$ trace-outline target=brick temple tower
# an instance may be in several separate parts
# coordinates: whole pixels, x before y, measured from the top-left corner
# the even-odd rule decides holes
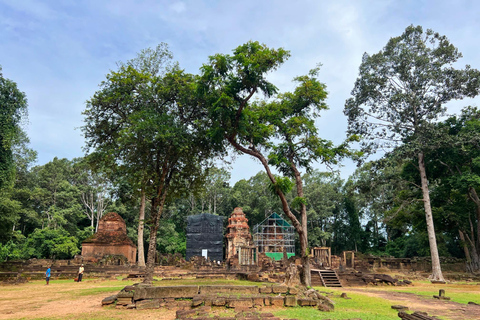
[[[249,229],[248,223],[248,219],[246,218],[242,208],[236,207],[228,220],[227,232],[226,236],[227,240],[226,259],[233,258],[237,252],[240,246],[244,247],[253,245],[252,236]]]
[[[109,212],[100,219],[98,226],[98,231],[92,236],[86,239],[82,244],[82,256],[87,261],[96,262],[106,255],[124,255],[132,265],[136,262],[136,247],[129,237],[128,239],[125,221],[116,212]]]

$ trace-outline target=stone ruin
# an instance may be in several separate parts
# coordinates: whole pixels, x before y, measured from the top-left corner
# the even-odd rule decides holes
[[[236,264],[241,265],[256,265],[257,259],[257,251],[253,243],[248,224],[248,219],[246,218],[242,208],[236,207],[228,220],[227,232],[226,239],[227,243],[226,252],[226,259],[229,265],[234,265]]]
[[[100,219],[97,233],[82,242],[82,257],[87,262],[98,262],[105,256],[124,256],[130,264],[136,264],[136,253],[137,249],[130,238],[127,235],[126,225],[125,222],[121,216],[114,212],[109,212]]]
[[[315,307],[322,311],[330,311],[334,309],[334,302],[314,289],[307,289],[283,285],[270,285],[261,287],[255,286],[213,285],[147,286],[140,284],[127,286],[117,294],[103,299],[102,305],[115,304],[117,308],[134,309],[155,309],[164,307],[169,308],[174,308],[185,311],[176,314],[181,316],[193,315],[197,309],[214,307],[233,308],[237,310],[263,310],[269,307],[293,307],[297,306],[308,307]]]

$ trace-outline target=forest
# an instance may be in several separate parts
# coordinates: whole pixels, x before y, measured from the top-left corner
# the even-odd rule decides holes
[[[43,165],[36,165],[36,151],[31,149],[24,127],[28,114],[27,98],[14,81],[3,77],[0,70],[0,261],[35,258],[69,259],[80,253],[82,241],[94,233],[102,214],[113,211],[119,213],[126,222],[129,238],[146,249],[138,261],[148,265],[151,252],[186,254],[186,216],[206,212],[228,217],[235,207],[242,207],[251,228],[273,212],[281,214],[297,228],[297,255],[306,256],[310,247],[330,246],[334,255],[348,249],[376,256],[410,257],[425,256],[459,257],[465,260],[470,271],[480,271],[480,108],[466,105],[458,114],[450,114],[445,105],[450,101],[478,95],[480,87],[480,72],[468,66],[456,70],[461,54],[443,35],[410,25],[401,36],[394,37],[376,54],[364,54],[351,98],[346,101],[344,112],[348,120],[348,131],[339,146],[323,138],[314,120],[327,110],[327,85],[319,80],[321,72],[318,67],[294,79],[295,90],[281,93],[266,76],[281,67],[291,53],[283,48],[274,49],[253,41],[241,45],[228,54],[210,56],[197,74],[187,74],[174,59],[166,44],[143,50],[134,59],[118,64],[118,70],[110,71],[84,108],[85,157],[72,159],[56,158]],[[258,160],[265,169],[230,186],[230,164],[221,160],[232,154],[246,154]],[[347,179],[340,178],[341,162],[348,157],[358,162],[358,169]],[[329,170],[321,171],[315,167],[324,163]],[[383,152],[374,160],[369,156]]]

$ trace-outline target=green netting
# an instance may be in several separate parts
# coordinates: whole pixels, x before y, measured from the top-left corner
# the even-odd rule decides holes
[[[283,253],[281,252],[266,252],[265,254],[266,256],[271,258],[277,261],[282,260],[283,256]],[[290,258],[291,256],[295,256],[295,254],[293,253],[287,253],[287,257]]]
[[[264,222],[270,219],[274,219],[275,223],[280,226],[285,226],[290,227],[291,225],[285,220],[276,213],[272,213],[268,218],[264,220]]]

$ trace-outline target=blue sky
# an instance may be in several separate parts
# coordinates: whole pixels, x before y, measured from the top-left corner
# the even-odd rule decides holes
[[[24,0],[0,0],[0,62],[4,76],[16,82],[21,90],[26,93],[29,104],[29,124],[25,127],[31,141],[31,147],[38,152],[38,164],[44,164],[56,156],[70,158],[82,156],[84,142],[80,128],[83,123],[82,111],[85,107],[85,101],[92,96],[107,73],[116,68],[116,62],[133,58],[141,50],[164,42],[168,44],[175,58],[186,71],[196,74],[209,55],[217,53],[229,53],[237,46],[251,40],[257,40],[271,47],[282,47],[291,51],[291,58],[277,71],[268,77],[283,91],[293,90],[292,78],[306,73],[318,63],[323,63],[319,79],[327,85],[329,110],[325,111],[317,123],[322,137],[338,142],[344,140],[347,123],[342,109],[354,85],[363,52],[376,53],[386,44],[389,38],[400,35],[409,24],[420,25],[446,35],[463,54],[458,66],[469,64],[475,68],[480,68],[480,1],[360,1],[299,1],[268,0],[218,1],[140,1],[64,0],[60,1]],[[232,182],[251,177],[262,169],[259,164],[245,156],[240,156],[232,165]],[[453,103],[448,110],[452,113],[467,105],[479,105],[480,97]],[[346,161],[341,169],[344,179],[356,169],[353,163]]]

